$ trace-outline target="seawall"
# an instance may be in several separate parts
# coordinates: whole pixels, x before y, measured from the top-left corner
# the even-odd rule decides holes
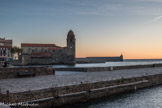
[[[80,84],[74,84],[70,85],[66,84],[61,86],[58,85],[51,87],[43,89],[15,92],[11,91],[1,92],[0,97],[0,102],[11,103],[21,103],[19,102],[28,103],[34,103],[39,105],[38,108],[43,108],[56,107],[79,102],[84,102],[93,99],[105,96],[109,96],[111,95],[129,91],[134,90],[140,89],[142,88],[149,87],[162,84],[162,68],[157,68],[159,69],[153,68],[149,68],[151,69],[129,69],[127,73],[124,73],[126,71],[124,70],[121,71],[119,70],[113,72],[111,71],[114,77],[114,78],[107,80],[98,80],[90,82],[80,82]],[[135,75],[142,72],[147,71],[144,73],[139,75]],[[108,75],[107,72],[105,73],[101,73],[104,75]],[[120,76],[115,74],[121,74],[124,74]],[[126,76],[126,74],[129,74],[130,71],[130,75]],[[133,76],[132,72],[133,73],[135,74]],[[98,77],[94,77],[92,78],[96,78]],[[97,76],[100,77],[102,76]]]
[[[33,72],[35,76],[47,75],[51,75],[55,73],[53,73],[53,68],[51,67],[45,66],[47,67],[19,67],[5,68],[0,68],[0,79],[13,78],[18,78],[19,77],[18,74],[20,72]]]
[[[123,61],[123,56],[118,56],[120,57],[90,57],[80,58],[76,58],[76,62],[79,63],[103,63],[112,61],[116,62],[119,61]]]

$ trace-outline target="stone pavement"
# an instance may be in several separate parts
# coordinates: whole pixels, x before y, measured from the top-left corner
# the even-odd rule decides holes
[[[60,75],[56,75],[54,77],[53,75],[41,76],[26,78],[20,78],[6,79],[2,79],[0,80],[0,84],[1,92],[5,94],[8,89],[11,93],[22,92],[32,90],[37,90],[54,87],[57,86],[57,87],[61,86],[74,85],[82,83],[88,83],[102,81],[108,81],[112,80],[121,79],[122,77],[127,78],[137,77],[150,75],[161,74],[162,74],[162,67],[158,67],[154,68],[149,68],[137,69],[119,70],[112,71],[98,72],[86,72],[73,74]]]

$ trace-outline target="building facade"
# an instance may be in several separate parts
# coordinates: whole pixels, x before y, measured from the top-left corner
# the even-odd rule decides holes
[[[65,47],[61,47],[54,44],[44,44],[28,43],[21,43],[22,53],[22,63],[23,65],[38,64],[38,65],[41,64],[75,64],[75,36],[73,31],[71,30],[70,30],[67,35],[67,46]]]
[[[11,52],[12,44],[12,40],[7,40],[4,38],[0,38],[0,64],[2,64],[6,61],[8,61],[8,58],[11,57]]]

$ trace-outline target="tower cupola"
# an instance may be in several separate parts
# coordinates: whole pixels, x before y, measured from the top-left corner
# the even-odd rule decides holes
[[[73,31],[71,30],[70,30],[67,35],[67,47],[70,48],[74,48],[75,50],[75,36]]]
[[[75,37],[75,35],[73,31],[71,30],[69,31],[67,36]]]

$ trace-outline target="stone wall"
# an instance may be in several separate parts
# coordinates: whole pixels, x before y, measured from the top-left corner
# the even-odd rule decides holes
[[[55,52],[53,52],[52,57],[52,64],[75,64],[75,49],[67,48],[69,47],[64,47],[64,48],[59,50],[55,50]]]
[[[76,58],[76,62],[79,63],[103,63],[113,61],[123,61],[123,56],[119,56],[121,57],[92,57],[80,58]]]
[[[88,101],[88,100],[111,95],[129,91],[139,89],[156,85],[162,84],[162,74],[157,74],[159,75],[152,75],[139,77],[131,78],[126,78],[128,79],[123,78],[116,80],[109,81],[105,81],[93,83],[87,83],[81,82],[81,84],[77,85],[66,86],[62,87],[52,87],[48,89],[34,91],[30,91],[19,93],[12,93],[6,92],[6,94],[1,94],[2,99],[1,97],[0,102],[11,103],[25,102],[30,103],[37,103],[39,104],[39,108],[46,108],[54,106],[60,106],[68,104],[70,104],[78,102],[83,102]]]
[[[71,49],[66,47],[65,48],[57,50],[54,51],[56,52],[52,52],[52,57],[50,58],[42,58],[32,57],[29,55],[22,55],[22,64],[25,65],[43,65],[58,64],[75,64],[75,49]]]
[[[22,64],[25,65],[43,65],[58,64],[75,64],[75,52],[73,52],[74,48],[73,50],[66,47],[64,48],[59,50],[55,50],[55,52],[52,52],[52,57],[50,58],[40,58],[32,57],[29,55],[23,55],[22,58]]]
[[[27,64],[30,65],[31,64],[32,65],[36,65],[34,64],[39,65],[43,65],[41,64],[45,65],[52,64],[52,59],[50,58],[31,58],[31,62]]]
[[[53,73],[53,68],[51,67],[16,67],[12,68],[0,68],[0,79],[13,78],[17,78],[18,76],[18,72],[24,72],[25,71],[34,72],[36,76],[45,75],[52,75]]]
[[[22,61],[23,66],[24,65],[28,65],[26,64],[31,63],[31,55],[28,55],[24,54],[26,55],[21,55],[22,59],[21,58]]]

